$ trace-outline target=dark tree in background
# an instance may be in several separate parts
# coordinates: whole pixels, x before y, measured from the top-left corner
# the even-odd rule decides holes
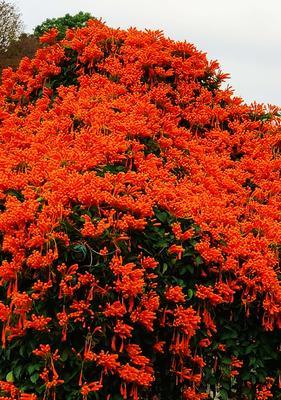
[[[32,58],[39,47],[40,46],[39,37],[52,28],[56,27],[59,31],[59,38],[63,38],[67,29],[83,27],[89,19],[95,18],[89,13],[80,12],[75,15],[66,14],[65,16],[58,18],[47,19],[44,21],[34,29],[34,34],[20,33],[22,26],[19,13],[17,13],[16,8],[12,5],[0,0],[0,29],[1,35],[0,44],[0,81],[1,79],[1,73],[4,68],[9,67],[16,68],[23,57],[27,57]],[[8,29],[4,30],[6,20],[11,22],[11,30],[9,34]],[[10,20],[7,18],[10,14]],[[1,47],[3,42],[3,48]]]
[[[10,67],[14,69],[17,68],[20,61],[23,57],[27,57],[32,58],[39,47],[40,44],[38,39],[32,34],[22,33],[18,39],[11,42],[9,46],[5,52],[0,53],[0,75],[3,68]]]
[[[64,17],[57,18],[47,19],[41,24],[36,27],[34,31],[34,35],[39,38],[41,36],[47,31],[54,27],[58,29],[59,33],[59,39],[64,37],[67,29],[72,28],[77,28],[85,26],[86,22],[90,19],[94,18],[90,13],[81,11],[75,15],[66,14]]]
[[[0,54],[6,51],[12,41],[17,39],[22,32],[23,28],[23,24],[21,18],[21,16],[14,4],[8,2],[4,0],[0,0]]]

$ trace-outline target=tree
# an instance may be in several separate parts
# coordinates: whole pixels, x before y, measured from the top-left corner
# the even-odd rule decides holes
[[[0,54],[0,74],[3,69],[7,67],[17,68],[21,59],[24,57],[32,58],[39,47],[40,44],[37,38],[32,34],[22,33],[18,39],[11,42],[5,52]]]
[[[66,30],[70,28],[77,28],[85,26],[86,22],[90,19],[95,18],[89,13],[85,13],[81,11],[75,15],[66,14],[64,17],[57,18],[47,19],[41,24],[37,26],[34,30],[35,36],[39,37],[52,28],[57,28],[59,32],[59,38],[64,37]]]
[[[14,4],[8,3],[4,0],[0,0],[0,52],[5,52],[12,41],[17,39],[22,32],[23,25],[22,23],[21,16]]]

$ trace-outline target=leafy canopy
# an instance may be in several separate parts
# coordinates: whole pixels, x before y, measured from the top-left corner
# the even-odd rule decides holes
[[[94,18],[90,13],[81,11],[74,15],[67,14],[63,17],[47,19],[35,28],[34,31],[35,36],[39,38],[41,36],[52,28],[58,29],[60,38],[64,37],[67,29],[72,28],[77,28],[85,26],[86,22],[90,19]]]

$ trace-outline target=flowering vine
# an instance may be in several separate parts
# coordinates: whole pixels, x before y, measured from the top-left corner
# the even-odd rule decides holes
[[[112,29],[99,20],[91,20],[82,29],[68,30],[63,40],[58,40],[56,28],[41,37],[42,46],[32,60],[24,58],[16,71],[4,69],[0,97],[0,216],[1,248],[0,287],[1,366],[0,399],[28,400],[47,399],[99,399],[181,399],[232,398],[251,399],[280,398],[279,378],[281,310],[280,261],[281,228],[280,153],[281,146],[280,111],[277,107],[254,104],[248,106],[229,89],[220,85],[227,78],[216,61],[210,61],[192,45],[167,39],[162,32]],[[25,357],[32,357],[31,364],[25,364]]]

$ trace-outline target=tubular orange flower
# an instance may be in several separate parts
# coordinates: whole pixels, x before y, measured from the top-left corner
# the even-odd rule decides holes
[[[57,37],[59,32],[56,28],[52,28],[41,37],[40,40],[41,43],[50,43],[54,42],[54,41]]]
[[[165,296],[168,301],[171,301],[177,303],[185,302],[186,298],[187,297],[183,294],[182,289],[180,286],[173,286],[175,287],[170,287],[166,289]]]

